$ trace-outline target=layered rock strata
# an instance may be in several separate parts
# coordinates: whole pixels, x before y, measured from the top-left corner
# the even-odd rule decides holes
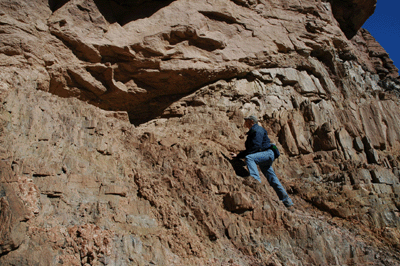
[[[400,128],[398,71],[386,53],[367,31],[358,29],[373,11],[374,1],[352,1],[351,7],[362,7],[362,11],[344,26],[348,14],[342,1],[215,0],[137,1],[34,1],[10,0],[0,2],[0,142],[0,265],[395,265],[399,264]],[[273,164],[277,174],[295,202],[296,212],[287,211],[264,178],[262,184],[253,183],[242,161],[232,160],[228,154],[244,148],[243,117],[256,113],[283,155]]]

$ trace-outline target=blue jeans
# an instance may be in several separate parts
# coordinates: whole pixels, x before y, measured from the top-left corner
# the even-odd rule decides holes
[[[273,169],[272,164],[275,158],[273,151],[270,148],[269,150],[252,154],[250,154],[245,157],[247,166],[250,174],[254,178],[261,183],[261,181],[257,167],[258,165],[271,186],[272,186],[279,198],[284,204],[287,207],[292,206],[293,202],[280,182]]]

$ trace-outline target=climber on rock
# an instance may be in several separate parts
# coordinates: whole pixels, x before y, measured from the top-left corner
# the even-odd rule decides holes
[[[257,166],[258,165],[266,178],[277,194],[279,198],[284,204],[288,208],[292,210],[293,208],[293,202],[280,182],[273,169],[272,164],[275,159],[279,157],[279,152],[276,146],[270,143],[267,131],[262,127],[258,125],[258,119],[253,115],[245,118],[244,126],[248,129],[246,142],[245,143],[246,150],[242,151],[239,154],[231,153],[231,157],[239,159],[245,159],[250,175],[259,182],[261,183],[261,181]]]

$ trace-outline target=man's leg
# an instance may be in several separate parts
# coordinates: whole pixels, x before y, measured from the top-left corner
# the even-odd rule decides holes
[[[279,198],[284,204],[284,205],[288,207],[293,205],[293,203],[282,184],[281,184],[272,167],[273,166],[261,165],[260,164],[260,168],[263,173],[267,179],[270,185],[272,186]]]
[[[292,206],[293,203],[282,184],[281,184],[272,167],[272,164],[274,160],[274,154],[272,150],[267,150],[267,151],[251,154],[246,156],[246,160],[247,166],[251,176],[255,178],[257,181],[261,182],[261,181],[257,167],[258,164],[261,170],[271,186],[272,186],[279,198],[284,204],[287,207]]]
[[[265,152],[260,152],[258,153],[250,154],[245,157],[246,161],[247,167],[251,176],[261,183],[261,178],[260,180],[259,172],[257,166],[260,162],[264,162],[266,159],[267,158],[263,155],[264,153]]]

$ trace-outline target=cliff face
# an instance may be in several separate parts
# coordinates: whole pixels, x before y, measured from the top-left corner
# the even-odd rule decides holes
[[[0,4],[0,256],[0,265],[400,265],[400,225],[400,124],[398,71],[384,50],[361,25],[373,11],[376,1],[252,0],[143,1],[69,0],[2,0]],[[262,185],[252,185],[243,162],[230,160],[229,153],[244,149],[243,117],[255,113],[283,154],[274,163],[275,171],[295,202],[296,212],[288,212],[264,178]]]

